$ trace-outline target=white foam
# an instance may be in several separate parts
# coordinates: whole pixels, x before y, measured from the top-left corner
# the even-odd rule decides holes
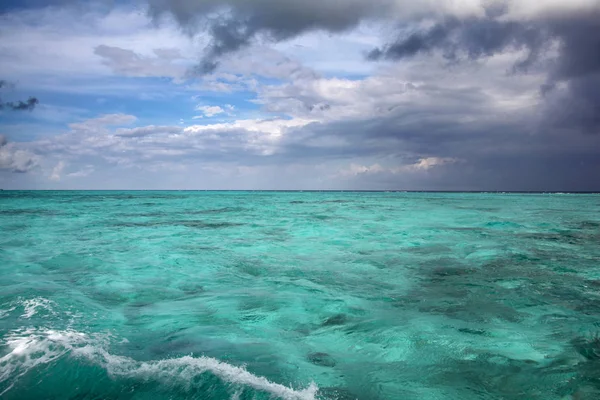
[[[9,315],[10,313],[16,309],[16,307],[14,306],[10,308],[5,310],[4,309],[0,309],[0,319],[5,317]]]
[[[35,315],[38,311],[38,309],[44,309],[49,312],[54,314],[52,307],[54,303],[53,301],[40,297],[36,297],[36,298],[24,300],[22,304],[24,308],[24,314],[21,315],[22,318],[28,319]]]
[[[0,382],[8,381],[10,384],[0,395],[1,396],[9,390],[19,378],[33,368],[41,364],[46,364],[55,360],[70,351],[78,341],[82,343],[85,338],[83,334],[70,331],[60,332],[49,330],[39,332],[33,329],[25,329],[11,332],[4,340],[4,344],[10,349],[9,353],[0,358],[0,365],[2,365],[0,372]]]
[[[92,362],[105,368],[110,375],[149,380],[156,380],[170,382],[176,381],[185,386],[189,386],[195,377],[208,371],[229,384],[246,386],[286,400],[315,400],[318,389],[314,383],[302,391],[272,382],[263,377],[254,375],[245,369],[208,357],[197,357],[185,356],[181,358],[142,362],[127,357],[114,355],[105,350],[104,341],[105,337],[98,336],[92,337],[76,331],[31,330],[33,329],[12,332],[4,341],[11,351],[0,359],[3,369],[0,375],[0,382],[10,381],[10,385],[0,396],[9,391],[18,378],[37,365],[46,364],[66,355],[85,358]]]

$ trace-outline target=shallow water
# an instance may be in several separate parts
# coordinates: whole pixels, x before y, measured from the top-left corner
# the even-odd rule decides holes
[[[381,399],[600,399],[600,218],[600,195],[516,194],[208,192],[20,192],[0,191],[0,398],[5,399]]]

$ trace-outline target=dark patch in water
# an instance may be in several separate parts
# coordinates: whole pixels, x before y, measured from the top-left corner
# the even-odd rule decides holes
[[[464,303],[457,301],[440,301],[438,300],[429,304],[420,306],[418,311],[434,314],[438,314],[469,322],[478,323],[485,323],[495,319],[511,322],[517,322],[521,321],[521,317],[518,311],[510,307],[499,303],[488,301],[482,301],[470,300]]]
[[[576,224],[575,225],[575,229],[596,229],[600,228],[600,222],[596,221],[581,221]]]
[[[234,267],[241,272],[256,277],[263,275],[264,272],[266,272],[263,265],[261,263],[253,261],[242,261],[234,264]]]
[[[135,221],[119,222],[113,223],[114,226],[121,227],[149,227],[172,226],[184,226],[189,228],[202,229],[218,229],[242,226],[245,224],[226,222],[210,222],[199,220],[180,220],[178,221],[155,221],[139,222]]]
[[[115,216],[120,217],[124,217],[128,218],[130,217],[137,218],[135,217],[142,218],[154,218],[163,217],[167,215],[166,213],[162,212],[151,212],[147,213],[123,213],[115,214]]]
[[[412,308],[417,304],[419,304],[422,300],[419,298],[406,297],[402,297],[392,302],[391,306],[395,308]]]
[[[457,209],[461,209],[473,211],[478,212],[498,212],[502,210],[502,208],[496,207],[491,207],[471,206],[466,206],[454,205],[453,208]]]
[[[471,274],[474,270],[470,268],[450,267],[437,267],[432,272],[432,276],[441,278],[448,277],[459,277]]]
[[[212,214],[231,213],[240,212],[245,210],[244,208],[240,207],[224,207],[222,208],[212,209],[198,210],[188,211],[184,211],[184,213],[189,214]]]
[[[347,203],[351,203],[354,201],[348,200],[325,200],[320,202],[321,203],[335,203],[340,204]]]
[[[552,233],[548,233],[538,232],[521,235],[523,238],[528,239],[551,242],[557,243],[574,244],[580,244],[584,242],[588,241],[593,238],[593,236],[576,233],[569,231],[562,231],[564,232]]]
[[[219,229],[223,228],[236,227],[244,225],[239,223],[221,222],[216,222],[194,221],[180,221],[179,224],[190,228],[209,229]]]
[[[206,292],[205,291],[204,286],[194,283],[190,282],[188,283],[184,283],[178,287],[181,290],[187,295],[195,295]]]
[[[523,228],[523,225],[518,224],[510,221],[489,221],[483,225],[487,228],[497,228],[501,229],[512,228]]]
[[[577,352],[590,361],[600,361],[600,335],[595,335],[589,338],[581,337],[574,339],[572,343],[575,348]]]
[[[348,322],[348,317],[344,314],[337,314],[335,315],[330,317],[326,319],[322,322],[321,326],[336,326],[343,325]]]
[[[59,213],[51,210],[39,209],[6,209],[4,210],[0,210],[0,215],[14,216],[23,215],[56,215]]]
[[[328,353],[320,352],[313,352],[315,353],[310,353],[307,355],[307,359],[312,363],[319,366],[329,367],[333,367],[337,364],[336,363],[332,356],[331,357]]]
[[[444,230],[456,231],[475,232],[487,232],[487,230],[483,228],[477,227],[445,227]]]
[[[136,308],[142,308],[148,306],[150,306],[154,304],[153,302],[143,301],[136,301],[129,303],[129,307]]]
[[[485,330],[481,329],[459,328],[458,331],[463,333],[475,335],[487,336],[488,334]]]
[[[253,323],[251,322],[259,322],[264,321],[267,317],[266,315],[258,313],[249,313],[241,316],[240,319],[241,321]]]
[[[302,201],[296,200],[294,201],[290,201],[290,204],[302,204],[307,203],[306,201]]]
[[[402,248],[402,252],[421,254],[425,255],[429,257],[435,254],[444,254],[442,255],[452,254],[453,250],[449,247],[444,245],[420,245],[416,246],[407,246]]]

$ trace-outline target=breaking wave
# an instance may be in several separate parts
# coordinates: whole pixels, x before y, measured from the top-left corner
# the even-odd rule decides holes
[[[16,383],[18,379],[37,366],[50,363],[62,357],[80,357],[105,369],[110,376],[173,382],[183,385],[188,385],[199,375],[208,372],[231,385],[248,387],[285,400],[315,400],[318,388],[314,383],[302,390],[298,390],[272,382],[263,377],[257,376],[249,372],[244,368],[232,365],[210,357],[198,357],[186,356],[178,358],[141,362],[128,357],[110,354],[105,348],[108,343],[108,336],[92,336],[76,331],[66,331],[26,329],[12,332],[2,340],[2,345],[7,347],[8,352],[0,359],[0,382],[5,389],[0,393],[0,397],[9,391]]]
[[[40,297],[36,297],[36,298],[24,300],[22,301],[22,305],[24,308],[24,314],[20,317],[28,319],[37,314],[40,309],[42,309],[50,313],[54,313],[52,306],[54,303],[53,301]]]

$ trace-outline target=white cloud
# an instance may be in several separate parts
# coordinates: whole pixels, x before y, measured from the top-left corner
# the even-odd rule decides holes
[[[22,173],[31,171],[38,166],[38,157],[34,154],[26,150],[20,149],[16,143],[8,143],[8,141],[4,135],[0,135],[0,170],[7,170],[11,172],[15,172]]]
[[[123,76],[140,77],[169,77],[173,78],[175,82],[182,82],[189,65],[173,63],[175,61],[183,59],[179,54],[179,49],[154,49],[155,56],[145,56],[137,53],[131,50],[113,46],[108,46],[103,44],[95,47],[94,53],[103,59],[103,64],[112,69],[115,73]]]
[[[81,169],[77,171],[69,173],[66,175],[70,178],[77,178],[86,177],[93,173],[95,169],[93,165],[86,165]]]
[[[262,105],[265,111],[287,115],[291,117],[326,122],[340,120],[372,118],[389,116],[399,112],[435,107],[445,112],[462,113],[465,118],[497,118],[507,114],[513,115],[531,111],[540,101],[539,88],[546,78],[542,73],[514,76],[509,76],[505,73],[523,53],[516,51],[490,57],[483,63],[476,62],[466,63],[459,68],[448,66],[447,61],[440,56],[422,56],[410,61],[392,65],[385,65],[376,74],[360,79],[314,77],[276,84],[262,85],[257,88],[257,103]]]
[[[370,165],[364,165],[352,163],[349,167],[339,170],[336,176],[347,177],[372,174],[380,174],[384,173],[396,175],[430,170],[435,167],[440,167],[444,165],[456,163],[462,161],[455,158],[431,157],[420,158],[420,159],[414,163],[397,166],[383,166],[377,163]]]
[[[3,55],[0,59],[0,69],[5,79],[19,82],[19,88],[38,89],[43,88],[56,91],[68,91],[83,90],[90,92],[103,93],[104,83],[97,85],[97,80],[118,74],[133,76],[164,76],[180,78],[186,66],[192,66],[196,61],[195,56],[204,44],[201,37],[193,39],[183,33],[174,25],[166,21],[157,27],[146,14],[133,8],[117,7],[106,13],[85,7],[49,7],[10,12],[0,15],[0,33]],[[99,49],[104,58],[95,53]],[[182,55],[193,55],[189,59]]]
[[[306,33],[291,40],[274,44],[273,48],[281,53],[281,60],[277,62],[281,64],[286,57],[292,62],[301,63],[306,76],[310,70],[313,75],[322,75],[342,77],[347,76],[362,76],[369,75],[377,71],[378,67],[377,63],[365,61],[365,53],[383,44],[382,36],[386,35],[381,33],[387,30],[392,31],[392,26],[370,23],[364,23],[350,31],[334,35],[319,31]],[[258,49],[256,54],[261,54]]]
[[[216,115],[226,113],[231,116],[233,111],[235,107],[229,104],[224,104],[223,107],[219,106],[214,106],[200,105],[195,108],[196,111],[200,111],[203,115],[193,117],[193,119],[200,119],[204,117],[210,118]]]
[[[541,17],[559,17],[567,13],[574,13],[587,14],[600,11],[600,3],[596,0],[571,0],[567,1],[561,0],[508,0],[507,15],[502,19],[521,19]],[[501,0],[496,0],[496,3],[501,3]]]
[[[281,119],[276,118],[272,119],[255,119],[237,120],[233,122],[202,125],[193,125],[185,128],[186,132],[200,133],[201,132],[227,131],[242,130],[255,133],[260,133],[267,137],[281,137],[289,128],[295,128],[304,126],[315,121],[311,120],[298,118],[290,119]]]
[[[241,91],[255,91],[258,86],[258,82],[256,78],[242,75],[238,75],[230,73],[216,71],[215,73],[204,76],[198,84],[189,85],[187,90],[194,90],[214,92],[229,93]],[[198,96],[193,97],[197,98]]]
[[[353,163],[348,167],[339,171],[339,176],[355,176],[363,174],[380,173],[385,171],[389,171],[389,169],[385,168],[378,164],[366,165],[362,165]]]
[[[62,173],[66,165],[65,161],[60,160],[53,169],[49,177],[50,180],[55,181],[59,181],[61,178]]]
[[[307,67],[304,63],[295,56],[287,55],[276,49],[260,45],[256,45],[228,55],[223,58],[219,70],[224,78],[232,75],[242,75],[247,77],[254,76],[286,80],[305,79],[315,78],[319,76],[317,72],[311,68]]]
[[[406,167],[410,170],[428,170],[434,167],[438,167],[447,164],[452,164],[458,162],[459,160],[455,158],[430,157],[429,157],[425,157],[427,158],[422,158],[415,163]]]
[[[80,162],[94,160],[126,166],[142,165],[161,160],[168,160],[178,156],[176,162],[182,162],[180,157],[200,157],[204,156],[229,158],[252,157],[274,154],[278,148],[280,138],[290,129],[304,126],[311,121],[296,119],[273,119],[269,120],[251,119],[205,125],[175,126],[160,126],[150,125],[131,128],[122,128],[117,126],[136,121],[136,116],[121,114],[113,114],[101,116],[77,123],[70,124],[70,131],[62,134],[42,139],[26,144],[31,151],[43,154],[49,159],[58,158],[58,163],[49,175],[58,179],[62,176],[65,160],[74,165]]]
[[[115,131],[115,136],[135,138],[133,137],[142,137],[157,134],[177,134],[181,133],[182,129],[181,127],[173,126],[158,126],[150,125],[148,126],[139,127],[133,128],[120,128]]]
[[[214,116],[225,112],[225,110],[219,106],[198,106],[194,109],[197,111],[201,111],[203,114],[203,116],[209,117],[209,118]]]
[[[131,124],[137,120],[136,116],[125,114],[120,113],[116,114],[106,114],[95,118],[89,119],[79,123],[75,123],[69,124],[69,127],[74,130],[93,130],[109,126],[115,126]]]

